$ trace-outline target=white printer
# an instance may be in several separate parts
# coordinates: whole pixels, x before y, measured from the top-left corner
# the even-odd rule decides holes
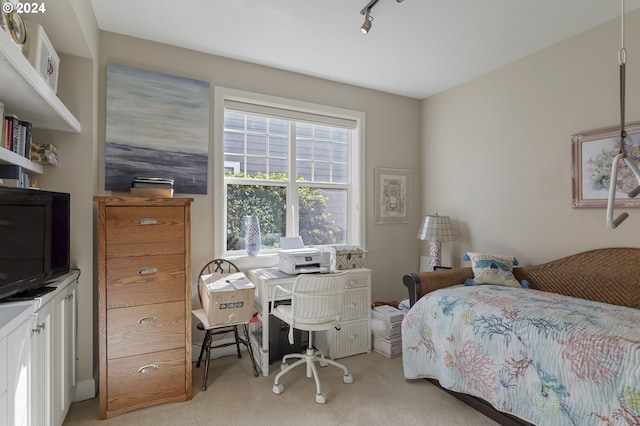
[[[279,261],[278,266],[279,270],[288,274],[315,273],[326,273],[330,272],[330,253],[316,248],[300,248],[296,249],[283,249],[279,250]]]
[[[281,240],[281,248],[278,252],[279,258],[278,269],[287,274],[316,273],[326,273],[330,272],[330,252],[313,247],[305,248],[300,237],[283,237]]]

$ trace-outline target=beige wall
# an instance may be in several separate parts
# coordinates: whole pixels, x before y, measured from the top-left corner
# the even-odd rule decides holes
[[[242,62],[110,33],[102,33],[100,38],[99,131],[99,193],[104,193],[104,164],[106,67],[107,63],[116,63],[207,81],[211,84],[211,109],[213,109],[213,89],[215,85],[359,111],[366,113],[365,147],[366,163],[366,238],[368,253],[364,266],[372,269],[372,299],[377,300],[402,299],[406,293],[401,281],[404,272],[417,269],[419,260],[419,242],[416,238],[420,216],[420,201],[414,201],[412,208],[412,221],[408,224],[375,224],[373,208],[373,176],[375,167],[388,167],[414,170],[412,200],[419,200],[420,188],[420,158],[417,154],[420,149],[420,101],[413,99],[379,92]],[[211,214],[213,202],[213,163],[209,161],[208,195],[196,195],[192,211],[192,276],[196,274],[202,265],[213,257],[213,239],[225,237],[214,235]],[[210,126],[210,156],[213,151],[213,130]],[[194,342],[200,338],[194,335]]]
[[[571,135],[587,130],[619,125],[619,87],[617,53],[620,46],[620,19],[606,24],[450,90],[422,101],[423,206],[425,211],[451,215],[459,234],[456,242],[443,244],[443,264],[459,265],[461,256],[468,250],[515,255],[523,265],[537,263],[589,249],[613,246],[639,246],[640,211],[629,209],[630,217],[618,229],[610,230],[605,225],[605,209],[572,209],[571,204]],[[640,121],[640,9],[626,16],[627,80],[627,123]]]

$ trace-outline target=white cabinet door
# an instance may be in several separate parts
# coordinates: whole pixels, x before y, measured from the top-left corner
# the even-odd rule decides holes
[[[28,426],[30,423],[30,397],[29,393],[30,389],[30,345],[31,323],[34,321],[30,318],[18,325],[7,337],[7,349],[8,369],[7,374],[8,424],[18,426]]]
[[[52,396],[51,407],[52,425],[61,426],[71,404],[76,384],[76,301],[77,280],[68,286],[52,301],[53,307],[53,370]]]
[[[39,307],[33,313],[34,305],[22,307],[23,315],[21,320],[15,319],[17,326],[11,325],[11,330],[0,342],[0,419],[0,426],[61,426],[68,411],[75,390],[76,376],[76,310],[77,272],[61,277],[55,284],[59,287],[54,291],[33,302]],[[3,386],[6,382],[6,391]]]
[[[8,409],[8,403],[7,378],[8,368],[7,345],[7,337],[0,339],[0,426],[9,426]]]
[[[39,309],[34,315],[31,332],[31,378],[30,382],[31,386],[31,425],[36,426],[46,426],[51,425],[51,400],[52,394],[51,390],[52,362],[53,349],[52,346],[54,331],[54,323],[52,320],[52,303],[47,303]]]
[[[9,393],[5,392],[0,396],[0,426],[9,426],[8,411],[8,394]]]

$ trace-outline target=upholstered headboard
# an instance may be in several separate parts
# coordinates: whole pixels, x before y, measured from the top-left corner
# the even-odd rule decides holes
[[[515,279],[528,281],[530,288],[619,305],[640,309],[640,248],[603,248],[580,253],[538,265],[513,269]],[[471,267],[406,274],[403,278],[403,283],[408,287],[411,306],[421,296],[431,291],[441,288],[463,283],[467,278],[473,278]]]

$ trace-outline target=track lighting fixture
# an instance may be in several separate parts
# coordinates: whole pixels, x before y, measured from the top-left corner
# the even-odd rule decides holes
[[[360,29],[361,33],[367,35],[370,30],[372,26],[372,22],[373,18],[370,14],[371,10],[379,0],[370,0],[368,4],[360,11],[361,15],[365,15],[365,20]],[[396,2],[400,3],[404,0],[396,0]]]
[[[366,10],[365,20],[360,29],[361,33],[363,34],[367,34],[371,28],[373,19],[370,15],[370,8]]]

